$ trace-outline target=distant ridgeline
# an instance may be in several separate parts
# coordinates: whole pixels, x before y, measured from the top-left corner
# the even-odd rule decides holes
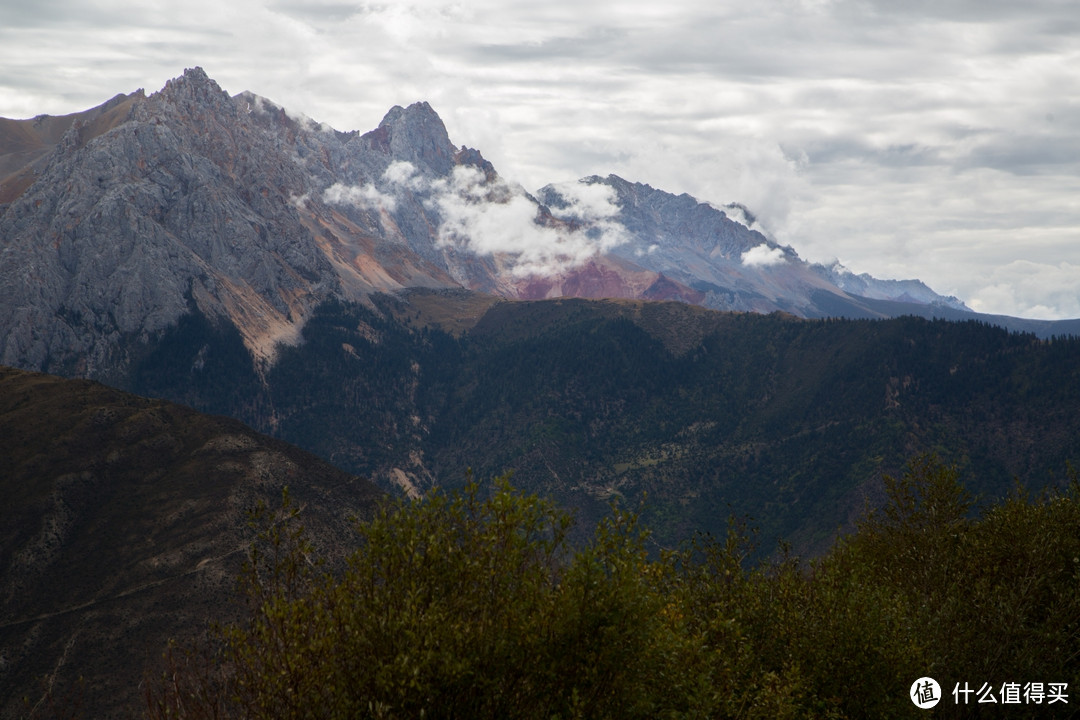
[[[674,543],[698,531],[718,531],[732,514],[752,516],[767,546],[782,537],[811,552],[823,550],[837,531],[880,500],[880,475],[898,472],[908,457],[930,450],[955,463],[974,491],[988,499],[1005,495],[1016,481],[1038,487],[1059,480],[1080,449],[1080,339],[1041,340],[978,323],[901,318],[889,320],[804,320],[781,314],[721,313],[675,302],[561,300],[513,303],[458,291],[375,297],[374,307],[330,301],[318,307],[303,329],[303,343],[280,349],[276,363],[260,375],[234,330],[192,314],[166,333],[154,351],[142,356],[119,385],[137,393],[170,398],[210,412],[232,415],[384,485],[422,493],[433,485],[458,486],[470,467],[482,478],[513,469],[516,484],[553,496],[591,521],[615,496],[644,507],[645,516],[662,543]]]

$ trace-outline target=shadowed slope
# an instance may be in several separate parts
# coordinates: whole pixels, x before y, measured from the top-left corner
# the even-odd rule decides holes
[[[184,407],[130,395],[93,383],[0,368],[0,489],[6,502],[0,514],[0,697],[7,698],[0,712],[5,717],[20,716],[39,702],[47,686],[63,698],[83,676],[85,709],[95,718],[123,712],[141,700],[138,684],[148,663],[157,662],[170,637],[189,637],[205,628],[208,619],[229,617],[235,572],[246,548],[246,512],[261,499],[277,505],[284,485],[290,487],[318,541],[332,551],[337,536],[349,527],[349,515],[366,515],[380,493],[372,486],[282,442],[261,436],[234,420],[203,415]]]

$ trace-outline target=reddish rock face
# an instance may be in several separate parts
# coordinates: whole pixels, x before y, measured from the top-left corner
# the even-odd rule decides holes
[[[655,282],[640,296],[646,299],[657,300],[676,300],[699,305],[703,303],[706,297],[705,293],[700,292],[672,280],[660,273]]]
[[[634,297],[636,294],[628,282],[616,272],[600,266],[595,262],[591,262],[579,269],[568,273],[562,284],[564,295],[587,298],[617,297],[619,298]]]
[[[512,293],[515,298],[533,300],[560,297],[599,298],[637,298],[657,277],[656,273],[609,262],[602,257],[578,267],[549,277],[532,276],[514,287]]]
[[[557,297],[556,284],[554,279],[543,277],[533,277],[517,291],[516,296],[518,299],[531,300],[536,300],[545,299],[551,297]],[[552,291],[556,291],[555,295]]]
[[[549,277],[531,277],[514,288],[513,296],[519,299],[533,300],[560,297],[573,297],[593,299],[610,298],[666,300],[674,300],[695,304],[702,304],[706,295],[659,273],[635,267],[625,262],[618,262],[608,258],[597,258],[577,268]]]

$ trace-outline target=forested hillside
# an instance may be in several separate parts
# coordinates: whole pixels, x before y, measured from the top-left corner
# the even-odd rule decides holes
[[[302,344],[280,349],[276,364],[260,379],[234,331],[231,335],[195,315],[170,332],[156,353],[141,360],[127,387],[139,393],[166,396],[210,411],[231,414],[385,485],[416,489],[460,485],[469,466],[482,476],[513,470],[518,485],[550,495],[588,520],[598,518],[614,494],[639,503],[660,541],[674,543],[698,530],[718,531],[731,513],[752,517],[770,543],[784,537],[800,548],[824,550],[835,531],[881,500],[881,474],[898,473],[907,457],[931,449],[978,481],[974,491],[987,499],[1004,496],[1016,480],[1035,488],[1059,480],[1080,447],[1080,341],[1070,338],[1042,340],[984,325],[919,319],[809,321],[781,314],[719,313],[677,303],[566,300],[494,303],[467,295],[418,294],[406,301],[381,295],[374,307],[327,302],[306,325]]]

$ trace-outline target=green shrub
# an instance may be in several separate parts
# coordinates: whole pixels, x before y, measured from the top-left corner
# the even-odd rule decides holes
[[[889,501],[825,556],[808,565],[788,556],[750,567],[753,549],[744,528],[734,521],[722,542],[703,538],[679,552],[647,553],[648,537],[635,516],[616,507],[581,548],[569,543],[570,517],[550,502],[514,490],[504,476],[486,490],[471,480],[461,492],[387,503],[373,520],[357,526],[357,543],[343,567],[331,568],[314,556],[292,505],[262,517],[242,583],[249,613],[245,622],[218,629],[216,645],[197,662],[180,655],[150,698],[153,717],[324,718],[866,718],[922,717],[907,695],[914,680],[926,674],[938,679],[945,695],[937,716],[971,714],[949,696],[955,683],[1066,682],[1075,691],[1080,675],[1080,484],[1034,499],[1020,493],[975,518],[955,471],[929,458],[917,458],[903,478],[887,481]]]

